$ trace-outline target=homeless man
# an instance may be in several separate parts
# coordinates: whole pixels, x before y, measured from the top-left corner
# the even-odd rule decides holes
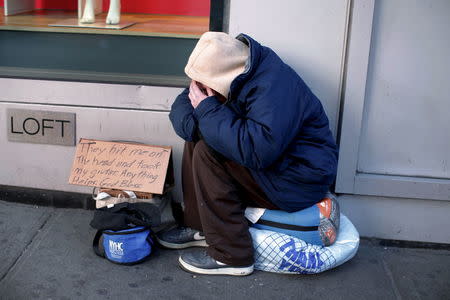
[[[337,148],[329,128],[329,123],[321,103],[298,75],[269,48],[261,45],[250,37],[241,33],[236,39],[220,32],[205,32],[191,54],[184,71],[192,80],[190,86],[177,97],[172,107],[170,119],[177,134],[186,141],[182,161],[182,182],[184,201],[184,227],[178,227],[160,234],[157,239],[165,247],[179,249],[195,246],[205,246],[182,254],[179,259],[180,267],[191,272],[205,274],[247,275],[253,272],[253,246],[244,212],[247,206],[275,209],[291,212],[298,211],[316,204],[324,197],[335,179],[337,163]]]

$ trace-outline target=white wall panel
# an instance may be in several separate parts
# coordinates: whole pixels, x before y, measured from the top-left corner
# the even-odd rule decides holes
[[[87,106],[138,109],[161,110],[170,111],[170,107],[176,96],[183,90],[180,88],[160,87],[156,86],[128,85],[74,82],[57,81],[35,80],[0,78],[0,102],[20,102],[27,103]]]
[[[450,244],[450,233],[448,229],[448,217],[450,214],[450,202],[446,201],[435,201],[401,198],[396,198],[376,197],[356,195],[340,195],[339,200],[341,211],[351,219],[361,236],[387,239],[417,241],[441,243],[445,243]]]
[[[300,0],[285,0],[281,1],[261,0],[249,0],[243,1],[231,0],[230,7],[230,17],[229,30],[231,35],[236,35],[242,32],[248,34],[264,45],[268,46],[277,52],[283,60],[296,70],[322,102],[329,118],[332,132],[336,133],[339,110],[340,92],[348,7],[348,1],[344,0],[334,1],[322,0],[318,1]]]
[[[360,145],[359,150],[358,171],[365,173],[438,178],[450,179],[450,98],[450,61],[449,57],[450,45],[450,1],[446,0],[423,1],[417,0],[390,1],[381,0],[375,2],[373,29]]]
[[[103,140],[123,140],[158,145],[172,145],[177,187],[175,197],[181,201],[181,185],[179,168],[181,161],[183,142],[173,131],[167,112],[157,112],[130,110],[78,107],[28,104],[0,103],[0,132],[7,133],[6,108],[71,112],[76,113],[77,134],[77,141],[81,138],[87,138]],[[0,134],[0,157],[1,161],[0,184],[7,185],[74,192],[90,193],[93,188],[67,184],[75,152],[76,147],[8,142],[6,134]]]

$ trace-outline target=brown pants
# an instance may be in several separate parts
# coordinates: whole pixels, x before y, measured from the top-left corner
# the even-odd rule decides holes
[[[184,149],[182,165],[182,178],[184,201],[184,219],[185,225],[204,232],[208,246],[207,252],[210,256],[219,261],[232,266],[245,266],[253,263],[253,249],[251,236],[248,229],[248,223],[244,215],[245,207],[250,206],[277,209],[275,205],[271,203],[251,175],[248,169],[232,161],[226,159],[208,146],[203,140],[196,143],[187,142]]]

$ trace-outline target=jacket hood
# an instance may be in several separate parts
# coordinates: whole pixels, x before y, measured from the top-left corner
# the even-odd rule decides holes
[[[260,44],[248,35],[241,33],[235,38],[244,43],[248,46],[250,50],[248,62],[245,69],[243,73],[239,75],[231,82],[229,95],[228,96],[228,101],[231,101],[244,84],[253,74],[260,63],[262,48],[261,44]]]
[[[185,72],[188,77],[209,87],[226,97],[229,95],[231,83],[236,77],[245,72],[249,59],[249,48],[247,44],[223,32],[205,32],[200,38],[192,52],[185,68]]]

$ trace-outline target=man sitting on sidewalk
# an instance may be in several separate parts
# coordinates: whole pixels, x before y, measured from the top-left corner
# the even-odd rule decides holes
[[[225,33],[208,32],[203,34],[189,58],[185,71],[192,80],[190,87],[179,95],[173,104],[170,119],[177,134],[186,141],[183,155],[182,174],[184,201],[184,227],[175,228],[159,235],[158,240],[165,247],[179,249],[194,246],[207,246],[206,250],[199,248],[182,254],[179,259],[181,267],[191,272],[205,274],[249,275],[253,270],[253,247],[244,210],[249,206],[283,210],[289,212],[298,211],[311,206],[322,200],[335,179],[337,163],[337,148],[329,128],[329,122],[320,102],[299,76],[270,49],[243,34],[234,39]]]

